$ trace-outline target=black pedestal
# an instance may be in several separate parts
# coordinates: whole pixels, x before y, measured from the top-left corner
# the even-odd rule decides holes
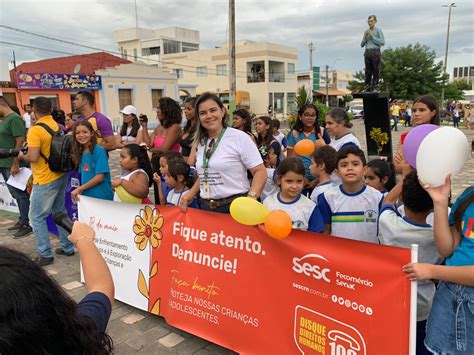
[[[388,93],[353,93],[354,98],[363,98],[365,129],[367,146],[368,158],[376,156],[382,156],[387,157],[389,161],[393,161],[392,141],[390,125],[389,108],[389,102]],[[382,132],[386,132],[388,136],[388,143],[384,145],[380,154],[377,150],[377,145],[374,140],[370,136],[370,132],[375,128],[380,128]]]

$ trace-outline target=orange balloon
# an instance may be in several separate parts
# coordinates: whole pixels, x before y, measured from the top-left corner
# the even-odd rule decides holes
[[[314,151],[315,147],[315,145],[313,141],[309,139],[304,139],[300,141],[295,145],[294,149],[296,153],[297,154],[301,156],[306,156],[310,154]]]
[[[287,237],[291,233],[292,229],[292,222],[290,217],[286,211],[280,210],[274,210],[269,213],[266,218],[264,223],[265,227],[265,231],[273,238],[278,239],[283,239]]]

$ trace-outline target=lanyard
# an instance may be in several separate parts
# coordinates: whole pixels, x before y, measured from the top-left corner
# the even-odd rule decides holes
[[[204,174],[203,183],[204,191],[205,198],[209,198],[209,186],[208,175],[209,161],[212,155],[215,151],[220,142],[220,141],[223,136],[226,129],[224,128],[223,128],[217,140],[210,149],[209,147],[208,149],[208,139],[206,136],[205,142],[205,146],[203,154],[203,164]]]
[[[208,148],[208,137],[205,138],[205,147],[203,157],[203,168],[207,170],[209,166],[209,162],[210,158],[217,148],[225,132],[226,128],[223,128],[216,142],[215,142],[211,148]],[[211,149],[210,150],[210,151],[207,150]]]

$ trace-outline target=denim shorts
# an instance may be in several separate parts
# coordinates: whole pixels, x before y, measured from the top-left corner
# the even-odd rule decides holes
[[[427,324],[427,331],[425,341],[425,346],[435,354],[457,354],[470,355],[474,354],[474,287],[465,286],[453,283],[441,281],[435,294],[432,307]]]

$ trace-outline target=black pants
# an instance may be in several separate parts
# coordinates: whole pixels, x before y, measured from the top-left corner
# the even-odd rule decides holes
[[[380,76],[381,50],[377,49],[366,49],[364,54],[365,64],[365,86],[369,86],[374,87],[378,84]]]

